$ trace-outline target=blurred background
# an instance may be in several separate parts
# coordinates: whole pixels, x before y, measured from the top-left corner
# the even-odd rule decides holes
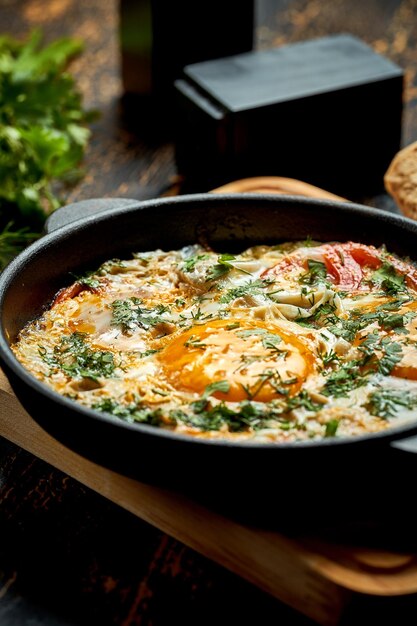
[[[71,70],[83,95],[85,106],[99,110],[101,116],[92,126],[93,134],[86,160],[86,176],[68,196],[68,200],[109,195],[141,198],[159,195],[177,183],[172,143],[159,136],[157,132],[149,133],[149,122],[147,112],[133,106],[126,118],[126,107],[121,106],[126,87],[122,79],[122,69],[128,55],[129,41],[120,42],[121,17],[132,4],[149,5],[148,0],[95,0],[0,0],[0,30],[18,37],[26,37],[33,28],[41,28],[47,42],[64,35],[80,38],[85,44],[84,52],[71,63]],[[379,53],[398,64],[405,72],[404,112],[402,142],[404,146],[417,139],[417,110],[415,106],[417,95],[417,2],[412,0],[254,0],[254,48],[263,49],[337,33],[349,33],[357,36]],[[228,20],[234,9],[235,31],[231,32],[231,38],[239,38],[242,30],[248,28],[239,10],[241,2],[230,0],[225,4],[230,8]],[[182,3],[178,2],[170,20],[172,26],[170,40],[175,43],[176,31],[185,33]],[[204,11],[210,11],[210,2],[204,7],[200,7],[189,27],[195,40],[204,23]],[[177,53],[174,44],[159,52],[168,59]],[[381,132],[388,120],[384,119],[384,102],[374,115],[380,116]],[[389,198],[363,198],[370,203],[389,203]],[[136,24],[129,23],[129,37],[134,38]],[[144,37],[138,22],[137,38]],[[222,12],[217,8],[217,20],[222,21]],[[148,167],[148,160],[155,161],[154,167]]]

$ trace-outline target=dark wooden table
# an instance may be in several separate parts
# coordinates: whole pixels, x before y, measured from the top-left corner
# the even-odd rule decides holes
[[[84,624],[132,626],[136,624],[157,626],[218,623],[307,625],[312,623],[245,582],[82,486],[73,480],[5,440],[0,439],[0,626],[74,626]],[[67,201],[104,196],[151,198],[176,189],[176,172],[172,143],[145,139],[146,119],[137,118],[135,132],[130,131],[123,114],[118,33],[118,3],[114,0],[0,0],[0,32],[25,37],[31,28],[41,26],[48,40],[64,34],[79,36],[86,42],[85,52],[72,66],[87,106],[99,109],[102,117],[93,125],[93,137],[85,163],[87,174],[82,182],[68,194]],[[403,146],[417,139],[417,0],[259,0],[256,46],[262,48],[338,32],[351,32],[406,69],[407,77],[403,131]],[[382,616],[399,624],[416,624],[417,598],[408,597],[397,600],[378,599],[370,603],[374,621]],[[392,209],[392,200],[385,194],[362,200],[369,205]]]

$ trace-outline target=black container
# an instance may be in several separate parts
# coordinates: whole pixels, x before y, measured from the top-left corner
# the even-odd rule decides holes
[[[180,0],[164,2],[163,0],[120,0],[119,7],[120,14],[119,25],[121,70],[124,93],[124,102],[131,118],[144,110],[168,130],[172,121],[173,93],[173,81],[180,77],[183,67],[188,64],[210,59],[214,59],[247,51],[253,49],[254,33],[254,0],[212,0],[204,2],[193,0]],[[137,122],[139,128],[143,119]]]
[[[360,40],[349,35],[336,35],[310,41],[190,65],[184,68],[183,78],[175,82],[177,100],[176,145],[176,160],[179,173],[185,176],[185,191],[207,190],[235,179],[253,176],[273,175],[297,178],[353,199],[383,191],[383,175],[401,143],[403,72],[397,65],[377,54]]]

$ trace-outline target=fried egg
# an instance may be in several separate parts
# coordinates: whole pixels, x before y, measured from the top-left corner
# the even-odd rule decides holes
[[[165,428],[196,437],[277,442],[357,435],[378,431],[417,417],[417,269],[413,263],[381,249],[359,243],[289,242],[275,246],[255,246],[236,255],[215,252],[196,245],[170,251],[157,250],[137,253],[130,259],[110,260],[58,293],[46,313],[25,327],[12,347],[18,359],[37,378],[56,391],[85,406],[123,420]]]

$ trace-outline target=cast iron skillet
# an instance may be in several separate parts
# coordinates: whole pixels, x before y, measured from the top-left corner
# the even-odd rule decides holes
[[[19,400],[37,422],[58,440],[92,460],[131,476],[188,491],[212,502],[258,518],[304,520],[343,516],[352,511],[365,515],[370,507],[401,492],[401,502],[413,486],[417,476],[414,455],[404,453],[416,449],[417,419],[412,425],[391,428],[385,432],[355,437],[291,444],[261,444],[198,440],[145,425],[130,424],[85,408],[59,395],[36,380],[17,362],[9,346],[23,326],[41,313],[60,288],[74,281],[74,277],[110,258],[129,258],[132,251],[178,248],[197,241],[207,243],[216,250],[235,252],[257,243],[274,244],[281,241],[311,237],[320,241],[353,240],[376,245],[385,244],[390,251],[417,259],[417,223],[405,218],[354,204],[287,196],[257,194],[225,195],[198,194],[140,202],[116,199],[89,200],[60,209],[47,221],[47,234],[17,257],[0,276],[0,305],[1,313],[0,362]]]

